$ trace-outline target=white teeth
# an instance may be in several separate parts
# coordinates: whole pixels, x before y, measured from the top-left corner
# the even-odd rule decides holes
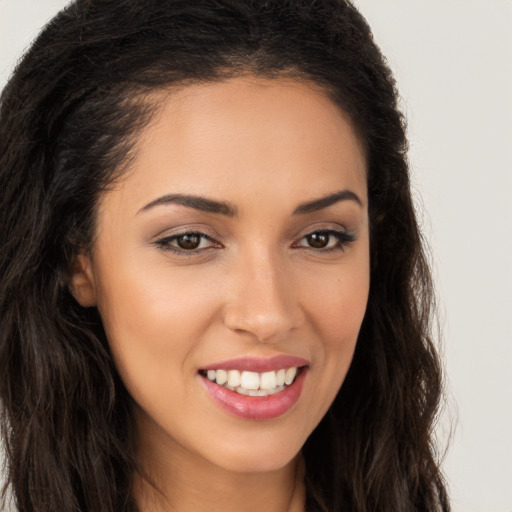
[[[261,379],[260,377],[261,382],[259,387],[263,390],[271,390],[276,388],[277,382],[276,372],[274,371],[269,371],[271,372],[266,372],[261,374]]]
[[[209,380],[225,387],[230,390],[233,390],[243,395],[254,396],[268,396],[282,391],[294,381],[298,371],[296,367],[285,369],[281,369],[277,371],[272,371],[260,373],[250,371],[228,370],[207,370],[206,375]]]
[[[241,375],[239,371],[237,370],[229,370],[228,373],[228,380],[227,382],[229,386],[235,388],[241,385]]]
[[[208,377],[210,380],[216,380],[217,384],[222,385],[223,385],[227,382],[228,378],[228,373],[224,370],[219,370],[215,371],[217,372],[213,371],[216,375],[213,379],[211,379],[208,371]]]
[[[260,386],[260,377],[258,373],[254,372],[247,371],[243,371],[241,375],[241,379],[240,386],[248,390],[258,390]]]
[[[295,367],[287,369],[286,371],[285,382],[286,385],[290,385],[293,381],[295,378],[297,372],[297,368],[293,368]]]
[[[285,386],[283,385],[276,388],[276,389],[271,391],[271,392],[268,393],[273,394],[274,394],[284,390],[285,388]]]

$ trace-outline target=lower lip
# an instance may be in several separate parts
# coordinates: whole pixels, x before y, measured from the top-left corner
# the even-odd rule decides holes
[[[240,418],[252,420],[269,420],[281,416],[291,409],[297,402],[300,397],[303,388],[303,384],[307,370],[303,369],[296,378],[293,383],[280,392],[275,394],[261,397],[253,397],[241,394],[230,390],[211,381],[205,377],[201,376],[200,377],[205,388],[208,393],[219,406],[226,411]]]

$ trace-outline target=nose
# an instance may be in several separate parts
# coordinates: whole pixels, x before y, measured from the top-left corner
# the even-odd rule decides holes
[[[224,311],[224,323],[231,330],[241,334],[251,335],[260,342],[273,343],[283,340],[302,323],[303,317],[297,294],[297,283],[295,283],[291,272],[286,265],[267,254],[253,254],[231,268],[229,277],[230,287],[229,298]]]

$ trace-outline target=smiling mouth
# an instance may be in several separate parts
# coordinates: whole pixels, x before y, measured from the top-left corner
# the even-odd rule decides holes
[[[218,385],[242,395],[263,397],[276,394],[283,391],[294,382],[296,378],[306,367],[302,366],[298,367],[283,368],[276,371],[269,371],[260,373],[251,371],[240,371],[235,369],[229,370],[220,369],[216,370],[199,370],[199,374]]]

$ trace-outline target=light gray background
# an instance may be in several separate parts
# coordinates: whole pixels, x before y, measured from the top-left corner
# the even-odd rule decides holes
[[[356,4],[367,18],[381,47],[396,75],[402,97],[402,106],[409,121],[410,154],[414,187],[425,233],[431,244],[441,307],[449,400],[438,430],[441,440],[446,440],[452,420],[459,418],[445,463],[445,469],[451,490],[454,512],[512,512],[512,202],[510,198],[512,188],[512,2],[508,0],[356,0]],[[4,84],[15,62],[42,25],[65,4],[67,0],[0,0],[0,88]]]

